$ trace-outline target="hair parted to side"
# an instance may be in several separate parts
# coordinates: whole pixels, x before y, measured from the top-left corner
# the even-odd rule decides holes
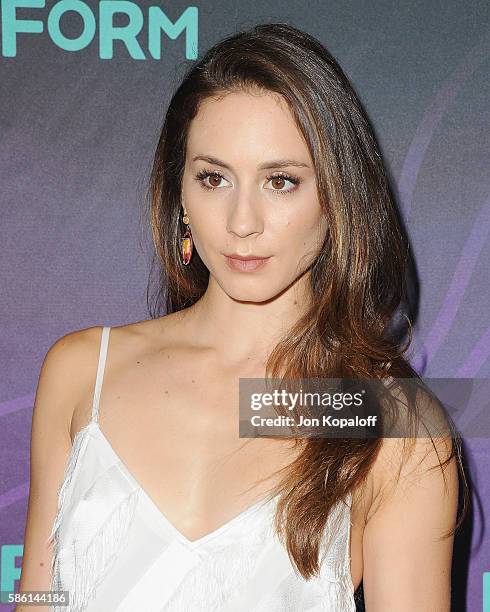
[[[325,241],[310,270],[312,300],[305,312],[268,356],[266,376],[290,378],[419,378],[404,356],[411,342],[411,321],[406,317],[408,341],[400,348],[400,330],[389,329],[396,311],[406,294],[406,258],[409,244],[403,235],[376,140],[360,101],[337,61],[317,39],[289,25],[267,22],[230,36],[213,46],[201,59],[191,65],[169,103],[156,150],[149,183],[149,211],[153,241],[162,270],[152,316],[158,316],[165,305],[167,312],[179,311],[197,302],[207,289],[209,273],[196,251],[187,267],[181,261],[180,246],[184,228],[181,222],[181,187],[188,131],[202,101],[235,92],[271,92],[284,97],[308,146],[315,167],[319,201],[329,223]],[[383,439],[305,438],[296,441],[304,447],[297,459],[288,466],[273,494],[280,493],[275,520],[276,531],[283,539],[291,559],[306,580],[318,573],[321,540],[331,508],[350,492],[362,487],[381,447]],[[456,530],[466,513],[469,496],[461,458],[461,439],[454,433],[447,458],[439,464],[442,470],[455,455],[463,485],[463,511]],[[409,396],[404,408],[415,432],[419,431],[416,403]],[[403,461],[416,434],[403,440]]]

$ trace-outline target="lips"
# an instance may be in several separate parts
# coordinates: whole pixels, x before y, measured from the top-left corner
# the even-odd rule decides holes
[[[230,254],[225,254],[225,256],[231,258],[240,260],[244,261],[253,260],[268,259],[268,257],[264,257],[256,255],[250,255],[244,256],[237,254],[234,253]]]
[[[245,272],[255,271],[265,266],[270,257],[265,257],[254,255],[243,256],[238,254],[225,255],[225,259],[229,267],[233,270]]]

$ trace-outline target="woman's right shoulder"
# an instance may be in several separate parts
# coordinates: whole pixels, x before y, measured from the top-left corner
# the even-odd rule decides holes
[[[37,392],[37,403],[41,403],[42,398],[50,398],[46,405],[51,407],[51,410],[56,410],[56,414],[50,414],[51,418],[55,417],[69,423],[71,419],[75,405],[93,383],[94,371],[97,366],[102,330],[102,325],[69,332],[56,339],[49,347],[45,355],[40,371]]]
[[[49,347],[45,355],[41,369],[41,374],[45,374],[54,371],[58,374],[64,375],[83,374],[84,369],[93,365],[93,360],[94,356],[98,355],[102,331],[102,325],[93,327],[72,331],[56,339]]]
[[[99,325],[69,332],[55,340],[48,349],[45,355],[40,374],[43,380],[48,378],[56,388],[67,386],[67,391],[73,398],[77,385],[80,392],[86,391],[87,386],[93,386],[95,371],[97,366],[101,343],[103,326]],[[161,317],[157,319],[139,321],[115,327],[111,327],[110,344],[116,346],[115,354],[126,355],[139,346],[143,346],[154,341],[160,337],[170,340],[175,336],[181,336],[178,332],[181,314],[174,314]]]
[[[55,340],[47,350],[40,372],[32,415],[30,455],[30,479],[28,508],[24,540],[24,554],[20,590],[49,590],[52,553],[48,541],[57,511],[58,492],[72,446],[70,426],[74,408],[88,392],[95,376],[102,328],[98,326],[68,333]]]

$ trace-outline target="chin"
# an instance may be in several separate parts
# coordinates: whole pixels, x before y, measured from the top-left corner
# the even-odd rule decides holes
[[[268,279],[254,279],[250,278],[242,281],[224,282],[220,284],[224,292],[232,299],[238,301],[259,303],[268,301],[274,298],[281,292],[281,288],[276,289]]]

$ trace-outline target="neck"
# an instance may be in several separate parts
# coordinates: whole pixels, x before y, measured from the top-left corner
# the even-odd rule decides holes
[[[239,301],[228,296],[211,275],[206,293],[191,309],[193,336],[199,339],[199,343],[213,348],[223,359],[238,362],[245,359],[265,360],[284,333],[295,323],[304,312],[308,302],[309,288],[309,273],[306,272],[284,291],[272,299],[263,302]]]

